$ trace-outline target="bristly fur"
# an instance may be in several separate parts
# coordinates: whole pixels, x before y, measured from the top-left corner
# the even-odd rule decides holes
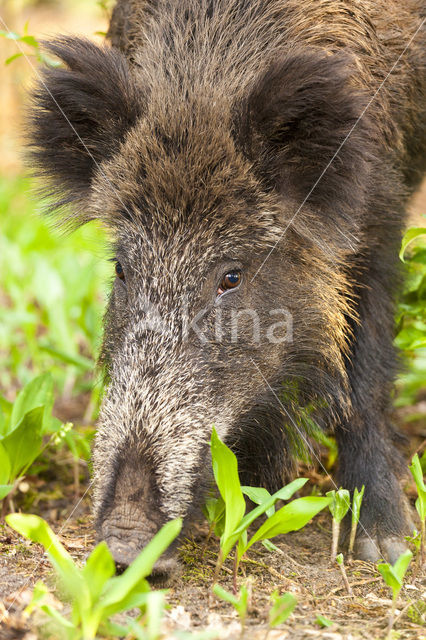
[[[42,71],[41,80],[33,94],[31,108],[29,112],[30,142],[28,160],[30,165],[37,168],[38,175],[49,180],[45,195],[52,198],[51,210],[63,212],[64,205],[73,203],[78,224],[90,220],[90,214],[85,209],[95,171],[102,162],[116,154],[117,146],[137,120],[142,110],[143,97],[132,80],[130,67],[125,57],[114,49],[98,46],[86,39],[64,37],[44,44],[46,50],[63,61],[65,68],[50,67]],[[65,213],[66,222],[70,221]]]
[[[310,406],[322,427],[334,429],[339,446],[339,482],[350,489],[365,484],[362,554],[372,559],[380,552],[394,559],[407,521],[398,479],[404,466],[389,419],[389,396],[396,368],[392,343],[394,299],[398,284],[398,251],[408,198],[419,183],[426,167],[424,43],[421,2],[354,0],[118,0],[108,32],[112,47],[98,47],[82,39],[62,38],[47,45],[65,64],[63,69],[47,69],[34,94],[31,121],[31,163],[47,179],[59,219],[76,224],[98,217],[115,233],[115,249],[126,279],[114,282],[106,316],[102,361],[109,377],[94,453],[95,505],[99,535],[108,539],[119,562],[126,563],[168,517],[183,516],[189,524],[211,481],[208,446],[212,424],[237,453],[245,482],[277,489],[293,470],[291,455],[293,438],[303,425],[296,408]],[[292,319],[292,340],[276,344],[268,338],[267,329],[276,313],[286,310]],[[217,300],[218,285],[228,269],[242,270],[242,286]],[[206,342],[193,335],[183,340],[182,309],[198,321]],[[252,336],[252,311],[256,312],[262,330],[258,342]],[[297,390],[297,397],[284,398],[283,383]],[[225,335],[218,336],[216,322],[222,313]],[[239,322],[238,341],[231,340],[237,313]]]

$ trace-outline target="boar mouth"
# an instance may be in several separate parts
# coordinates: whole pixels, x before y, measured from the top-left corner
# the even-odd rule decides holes
[[[114,559],[116,567],[116,571],[119,575],[131,564],[150,540],[145,534],[137,537],[137,532],[133,529],[111,529],[107,527],[108,532],[103,537]],[[151,584],[157,586],[162,586],[170,583],[180,572],[180,564],[177,557],[176,546],[172,544],[162,555],[156,562],[148,579]]]

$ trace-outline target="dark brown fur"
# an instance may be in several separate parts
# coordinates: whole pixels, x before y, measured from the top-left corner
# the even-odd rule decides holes
[[[425,169],[425,123],[424,28],[418,30],[422,19],[420,3],[320,0],[199,0],[152,1],[120,0],[113,14],[109,35],[113,48],[100,48],[82,39],[60,39],[47,47],[66,63],[66,69],[47,69],[35,95],[32,142],[34,160],[51,183],[56,205],[75,204],[66,221],[78,224],[94,218],[102,219],[114,232],[116,257],[124,267],[126,283],[115,282],[106,319],[103,359],[109,379],[94,456],[97,486],[96,509],[99,531],[115,549],[117,537],[127,541],[130,559],[164,520],[179,515],[190,521],[209,484],[208,441],[212,423],[238,454],[244,482],[277,489],[291,472],[292,437],[300,424],[300,406],[316,407],[316,419],[323,427],[334,428],[339,446],[339,483],[351,489],[367,485],[359,547],[362,557],[397,556],[407,520],[398,478],[404,466],[389,419],[389,396],[394,376],[393,307],[398,278],[398,251],[408,198],[418,184]],[[224,297],[219,306],[228,321],[220,341],[215,333],[218,305],[215,292],[227,268],[242,270],[244,280],[239,290]],[[277,346],[265,338],[271,310],[285,307],[293,317],[293,340]],[[207,339],[202,345],[193,335],[184,342],[178,312],[184,299],[193,318],[204,308],[200,323]],[[152,305],[166,321],[167,331],[152,331],[146,321]],[[249,310],[256,310],[262,331],[259,342],[251,339]],[[228,334],[236,311],[241,312],[239,341],[234,343]],[[132,502],[132,516],[123,516],[123,532],[115,516]],[[127,472],[129,451],[133,472]]]

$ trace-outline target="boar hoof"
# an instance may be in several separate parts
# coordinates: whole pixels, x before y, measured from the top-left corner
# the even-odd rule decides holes
[[[383,559],[393,564],[397,559],[407,548],[403,541],[399,538],[395,536],[388,536],[381,539],[380,541],[376,538],[369,538],[364,536],[359,538],[358,538],[355,544],[355,555],[358,559],[371,562],[377,562]]]

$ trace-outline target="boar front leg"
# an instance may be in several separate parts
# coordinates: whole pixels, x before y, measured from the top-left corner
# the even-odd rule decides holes
[[[396,445],[404,439],[395,431],[390,421],[390,395],[396,370],[396,354],[392,343],[394,334],[394,313],[392,294],[394,278],[392,274],[393,264],[386,260],[387,255],[376,255],[374,265],[370,267],[359,289],[359,324],[354,324],[352,350],[347,369],[351,390],[352,412],[348,418],[342,420],[335,431],[339,450],[339,462],[338,479],[339,485],[352,490],[365,484],[365,491],[355,550],[358,557],[365,560],[376,561],[383,556],[393,563],[405,548],[403,536],[409,532],[408,504],[400,486],[400,478],[404,475],[406,464],[403,456]]]

